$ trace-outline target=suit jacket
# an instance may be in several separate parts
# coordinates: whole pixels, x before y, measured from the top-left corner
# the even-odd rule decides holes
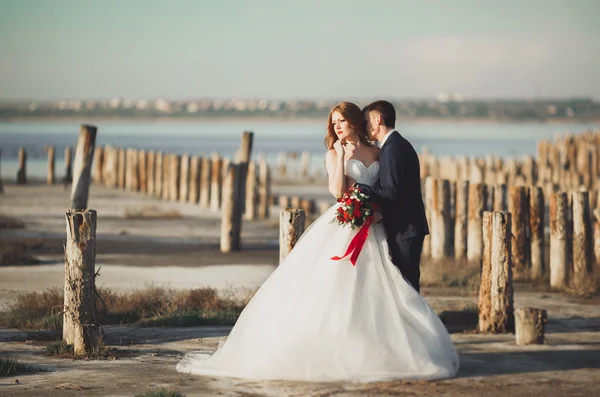
[[[380,171],[379,180],[372,186],[357,184],[360,188],[376,202],[380,204],[383,217],[383,225],[389,239],[394,240],[398,239],[403,240],[429,234],[429,230],[421,191],[420,170],[420,164],[418,156],[412,145],[395,130],[387,139],[381,149],[379,161],[380,165]]]

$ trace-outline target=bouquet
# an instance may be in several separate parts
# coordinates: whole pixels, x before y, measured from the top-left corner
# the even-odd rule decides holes
[[[336,223],[344,227],[348,225],[353,230],[359,227],[361,228],[351,241],[345,254],[341,257],[335,256],[330,259],[335,260],[340,260],[351,254],[350,260],[353,266],[354,266],[368,236],[370,225],[373,223],[375,210],[379,210],[379,206],[375,203],[369,200],[370,197],[364,193],[357,187],[350,187],[342,197],[337,200],[340,204],[337,210],[335,218],[330,223]]]
[[[347,190],[343,196],[336,201],[341,204],[337,209],[336,216],[330,223],[337,223],[343,227],[349,225],[352,230],[365,225],[368,227],[373,221],[375,210],[379,209],[376,203],[369,201],[369,196],[364,193],[357,187],[352,187]]]

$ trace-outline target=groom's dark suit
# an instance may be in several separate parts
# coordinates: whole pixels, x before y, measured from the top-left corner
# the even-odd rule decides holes
[[[380,172],[379,179],[373,187],[362,184],[355,184],[376,202],[380,204],[383,217],[383,225],[386,232],[391,258],[394,264],[418,292],[420,288],[420,260],[423,242],[424,238],[429,232],[421,191],[420,174],[420,165],[418,156],[412,145],[395,130],[388,137],[381,149],[379,161],[380,165]]]

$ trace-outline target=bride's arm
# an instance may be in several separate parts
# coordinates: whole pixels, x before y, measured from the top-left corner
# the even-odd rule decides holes
[[[329,190],[332,195],[337,198],[341,197],[346,190],[346,183],[344,157],[343,153],[339,156],[335,150],[329,150],[326,154],[326,167],[329,179]]]

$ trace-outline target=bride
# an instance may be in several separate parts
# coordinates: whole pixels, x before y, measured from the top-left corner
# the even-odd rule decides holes
[[[336,204],[323,213],[304,233],[292,251],[264,283],[244,309],[224,344],[213,354],[190,352],[177,365],[177,371],[193,374],[258,379],[371,382],[399,379],[433,379],[453,377],[459,368],[459,357],[445,326],[419,293],[406,281],[391,261],[382,223],[372,223],[366,241],[355,265],[350,264],[350,256],[338,261],[330,258],[343,254],[357,231],[330,223],[335,216]],[[355,104],[344,102],[331,109],[328,122],[326,166],[329,176],[329,190],[336,198],[343,194],[350,178],[358,183],[373,185],[379,177],[378,149],[370,144],[366,136],[364,119],[361,110]]]

